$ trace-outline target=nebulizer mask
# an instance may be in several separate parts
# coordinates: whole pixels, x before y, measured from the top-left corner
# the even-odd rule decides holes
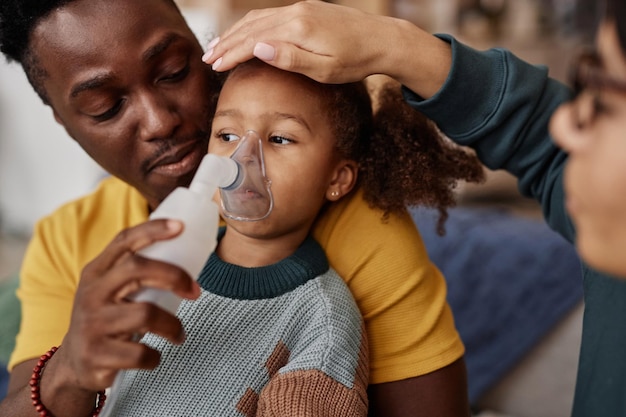
[[[255,131],[247,131],[230,157],[225,157],[214,154],[205,155],[188,188],[178,187],[163,201],[151,215],[150,219],[162,218],[179,219],[185,224],[183,232],[174,239],[157,242],[150,246],[139,251],[140,255],[169,262],[179,266],[187,271],[191,277],[197,278],[208,257],[217,245],[217,231],[219,224],[219,211],[212,198],[219,188],[223,215],[229,218],[244,221],[257,221],[266,218],[273,208],[273,199],[270,189],[271,181],[266,177],[261,138]],[[172,311],[175,314],[178,303]]]
[[[264,219],[269,215],[273,207],[273,200],[270,188],[272,182],[266,177],[261,137],[254,131],[250,130],[240,139],[239,144],[230,158],[238,164],[240,174],[237,182],[230,186],[220,188],[220,195],[223,215],[234,220],[245,221],[255,221]]]
[[[217,245],[217,232],[219,225],[219,210],[213,199],[215,192],[219,188],[223,215],[229,218],[241,221],[257,221],[266,218],[273,209],[273,199],[270,189],[271,181],[266,177],[261,138],[256,132],[250,130],[240,139],[240,143],[230,157],[224,157],[213,154],[205,155],[189,187],[179,187],[169,194],[150,216],[150,220],[161,218],[176,219],[184,222],[184,230],[176,238],[157,242],[137,252],[141,256],[171,263],[180,267],[188,273],[192,278],[197,279],[206,261]],[[129,297],[129,301],[150,302],[175,315],[182,300],[172,292],[154,288],[144,287]],[[117,393],[125,371],[120,371],[110,389],[109,398],[102,412],[102,417],[113,415]]]

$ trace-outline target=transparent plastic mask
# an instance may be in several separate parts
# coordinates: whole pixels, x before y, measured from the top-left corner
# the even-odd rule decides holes
[[[224,216],[238,221],[257,221],[266,218],[270,213],[273,207],[273,198],[270,188],[271,182],[266,176],[262,145],[262,140],[255,131],[249,130],[240,140],[239,144],[230,158],[238,163],[240,171],[238,180],[232,186],[220,188],[221,203]]]

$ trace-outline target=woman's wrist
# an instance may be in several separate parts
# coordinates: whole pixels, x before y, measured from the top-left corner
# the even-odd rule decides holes
[[[388,25],[393,29],[390,44],[386,51],[386,55],[383,60],[385,67],[383,73],[393,78],[426,100],[436,94],[444,84],[450,71],[452,63],[452,51],[449,44],[409,22],[401,19],[391,18],[392,22]]]

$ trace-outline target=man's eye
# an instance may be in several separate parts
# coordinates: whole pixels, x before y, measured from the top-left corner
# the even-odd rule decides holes
[[[269,138],[269,142],[276,144],[285,145],[291,143],[293,143],[293,140],[290,139],[282,136],[272,136]]]
[[[167,81],[178,81],[183,79],[189,74],[190,70],[190,66],[188,63],[185,67],[178,71],[166,76],[162,77],[162,79],[160,80]]]
[[[97,115],[90,116],[94,119],[99,122],[103,122],[111,119],[117,115],[121,109],[124,102],[124,100],[122,99],[115,103],[115,105],[109,109],[104,112]]]
[[[218,136],[222,141],[227,142],[234,142],[239,140],[240,139],[237,135],[229,133],[222,133],[218,134]]]

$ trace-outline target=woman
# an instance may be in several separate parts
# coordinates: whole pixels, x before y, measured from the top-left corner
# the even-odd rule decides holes
[[[570,154],[565,171],[565,187],[567,198],[567,209],[573,220],[577,231],[576,245],[581,256],[590,265],[600,270],[626,278],[626,259],[623,255],[623,246],[626,241],[626,196],[618,191],[626,181],[626,166],[623,162],[623,157],[626,153],[626,10],[625,3],[613,1],[610,12],[598,30],[597,43],[597,52],[581,55],[575,74],[575,85],[578,94],[572,102],[561,106],[552,118],[551,131],[557,144]]]

